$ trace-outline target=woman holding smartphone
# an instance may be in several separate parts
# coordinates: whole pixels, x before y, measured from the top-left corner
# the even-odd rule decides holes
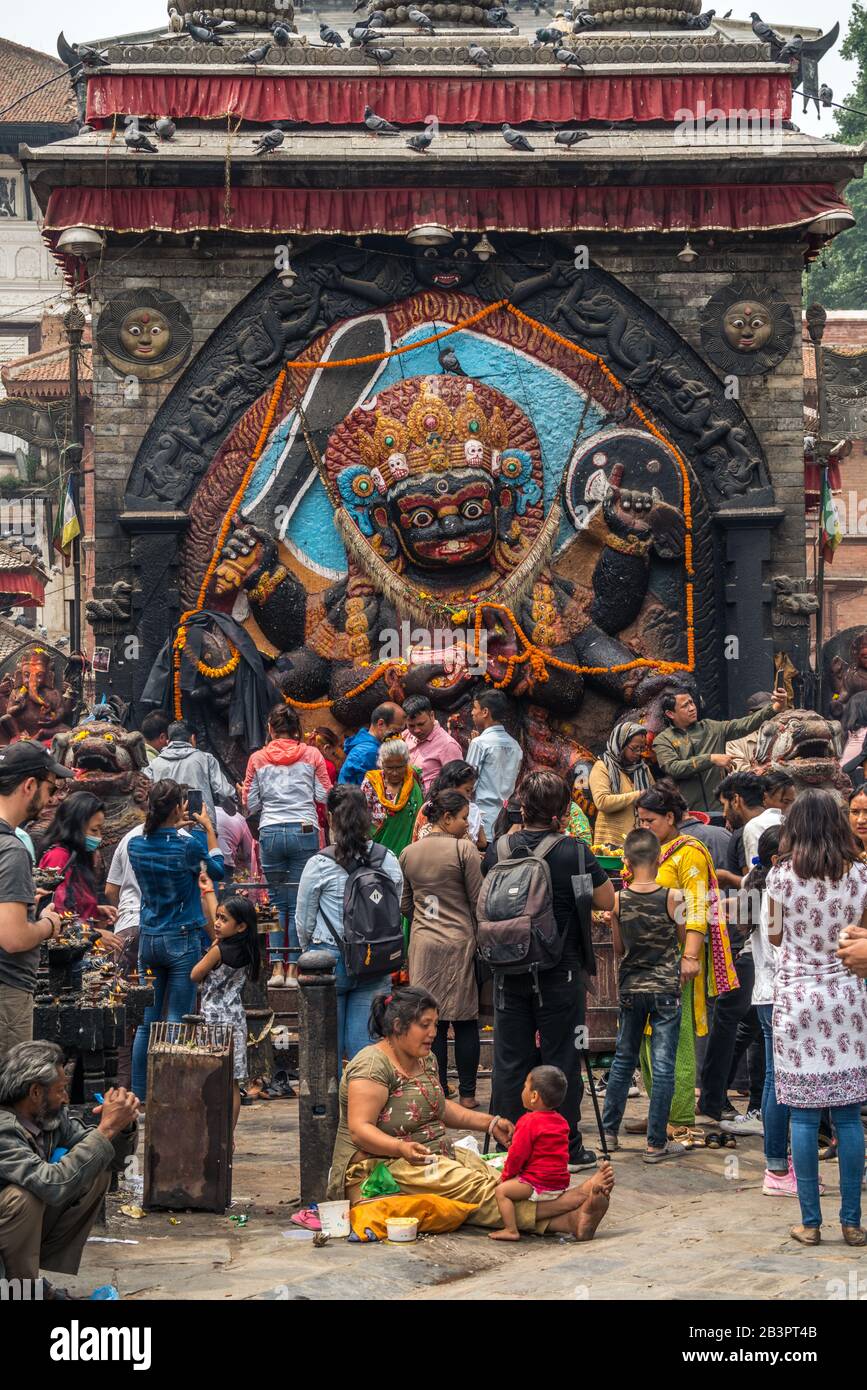
[[[202,867],[213,880],[224,878],[224,863],[213,825],[198,796],[168,778],[153,784],[149,791],[147,815],[141,836],[131,838],[128,847],[129,861],[141,890],[139,967],[141,977],[149,970],[153,976],[154,1000],[136,1034],[132,1057],[133,1088],[142,1101],[146,1091],[148,1037],[151,1023],[162,1018],[175,1023],[194,1009],[196,988],[189,975],[201,954],[201,935],[205,922],[199,879]]]

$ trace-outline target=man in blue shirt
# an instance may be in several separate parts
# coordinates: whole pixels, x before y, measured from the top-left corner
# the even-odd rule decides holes
[[[405,717],[402,708],[394,702],[386,702],[374,708],[371,716],[369,728],[360,730],[344,741],[345,759],[339,773],[338,782],[360,785],[366,774],[377,766],[380,744],[390,737],[396,737],[404,727]]]
[[[487,839],[492,840],[494,823],[514,790],[522,760],[522,749],[502,725],[509,712],[509,704],[506,696],[499,690],[482,690],[472,703],[472,721],[477,733],[468,746],[467,761],[478,773],[474,796],[475,802],[479,809]]]

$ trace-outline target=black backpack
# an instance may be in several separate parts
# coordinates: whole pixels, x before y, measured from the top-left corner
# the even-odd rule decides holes
[[[322,913],[325,925],[342,952],[347,972],[361,978],[387,974],[401,968],[404,954],[404,940],[398,891],[394,882],[383,867],[387,853],[386,847],[373,843],[366,860],[358,860],[348,871],[344,892],[342,940]],[[319,852],[324,856],[336,861],[334,848],[330,846]]]
[[[534,976],[559,965],[562,955],[565,937],[560,932],[554,915],[551,873],[547,855],[568,836],[551,834],[544,837],[535,850],[522,846],[512,851],[507,834],[496,841],[497,861],[488,872],[476,905],[478,955],[496,976],[530,974]],[[583,842],[575,840],[580,855],[580,873],[573,876],[573,891],[579,912],[587,909],[592,898],[592,882],[586,873]]]

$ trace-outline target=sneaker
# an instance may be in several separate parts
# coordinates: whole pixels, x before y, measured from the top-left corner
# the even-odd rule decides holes
[[[730,1121],[740,1118],[739,1111],[727,1100],[722,1103],[720,1119]]]
[[[727,1133],[737,1135],[751,1135],[764,1136],[764,1128],[760,1110],[749,1110],[743,1115],[738,1115],[734,1118],[723,1120],[720,1124],[720,1129]]]
[[[627,1092],[628,1098],[638,1098],[641,1093],[638,1083],[638,1074],[634,1072],[633,1081]]]
[[[607,1149],[611,1153],[618,1151],[620,1147],[618,1135],[611,1133],[605,1133],[604,1137]]]
[[[284,972],[284,968],[282,964],[278,962],[273,964],[271,977],[268,982],[268,987],[284,987],[286,982]]]
[[[788,1171],[785,1175],[774,1173],[769,1170],[765,1171],[762,1190],[763,1195],[793,1197],[797,1197],[797,1183],[791,1159],[789,1159]],[[819,1195],[824,1195],[826,1189],[824,1184],[820,1181],[819,1186]]]
[[[583,1147],[578,1154],[568,1162],[567,1166],[569,1173],[576,1173],[583,1170],[596,1167],[598,1162],[596,1152]]]

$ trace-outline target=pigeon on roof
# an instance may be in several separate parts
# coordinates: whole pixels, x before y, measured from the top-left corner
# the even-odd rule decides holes
[[[504,139],[511,148],[524,151],[532,151],[534,148],[522,133],[514,129],[507,123],[503,123],[501,129]]]
[[[494,65],[494,60],[491,54],[482,46],[476,43],[470,43],[468,50],[469,58],[472,63],[477,66],[484,69],[491,69]]]
[[[265,61],[272,46],[270,42],[267,42],[249,51],[236,61],[239,63],[254,66],[258,66]]]
[[[260,134],[254,141],[254,151],[260,156],[274,151],[282,145],[285,137],[283,130],[275,127]]]
[[[371,107],[367,105],[364,110],[364,124],[367,129],[373,133],[379,135],[393,135],[399,133],[399,129],[387,120],[377,115]]]

